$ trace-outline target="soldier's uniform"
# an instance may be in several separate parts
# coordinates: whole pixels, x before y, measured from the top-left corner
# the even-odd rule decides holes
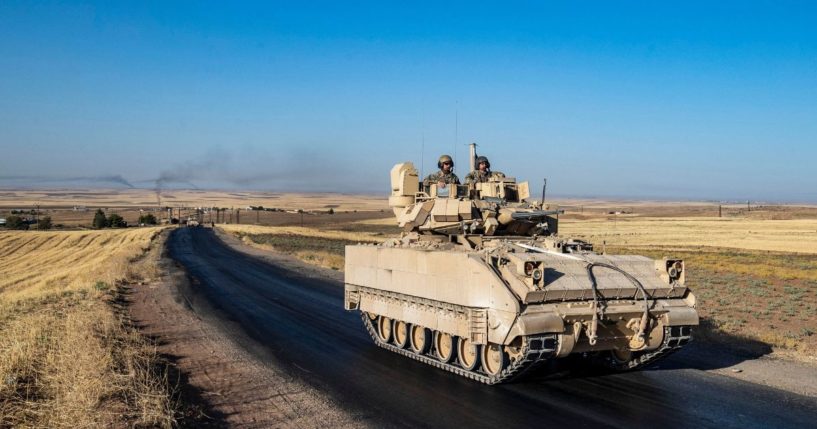
[[[466,176],[465,181],[466,184],[477,183],[482,183],[487,182],[490,177],[494,174],[489,170],[484,171],[476,170],[471,172]]]
[[[460,184],[458,177],[452,172],[447,174],[442,171],[440,171],[430,174],[423,180],[423,185],[427,190],[431,184],[435,184],[441,182],[448,184]]]

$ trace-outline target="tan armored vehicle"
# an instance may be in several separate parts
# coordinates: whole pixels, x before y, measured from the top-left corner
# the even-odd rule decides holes
[[[498,174],[485,183],[421,189],[417,171],[411,163],[399,163],[391,169],[392,192],[389,202],[404,233],[400,238],[378,245],[347,246],[345,261],[345,309],[360,310],[364,325],[380,347],[490,385],[517,379],[541,362],[574,354],[585,355],[615,371],[640,368],[684,346],[691,338],[692,326],[699,324],[694,295],[685,286],[685,263],[676,259],[653,260],[642,256],[597,254],[587,242],[558,237],[558,212],[529,201],[528,183]],[[472,145],[471,160],[476,156]]]

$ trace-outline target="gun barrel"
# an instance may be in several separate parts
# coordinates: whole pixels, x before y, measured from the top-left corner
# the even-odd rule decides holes
[[[536,211],[523,211],[515,212],[511,214],[512,219],[517,220],[528,220],[539,219],[558,214],[563,213],[563,210],[538,210]]]

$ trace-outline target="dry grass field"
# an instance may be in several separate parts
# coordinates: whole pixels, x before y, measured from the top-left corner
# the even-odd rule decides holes
[[[286,253],[296,257],[308,263],[336,270],[342,270],[344,266],[344,247],[349,244],[366,243],[376,243],[381,241],[385,238],[385,234],[392,234],[398,232],[396,227],[383,226],[367,227],[368,223],[350,222],[346,224],[320,228],[291,226],[218,225],[220,229],[236,236],[245,243],[254,247]]]
[[[157,227],[140,229],[57,232],[0,232],[0,349],[0,427],[116,427],[131,426],[170,427],[174,420],[174,406],[168,391],[168,380],[157,364],[155,349],[132,329],[117,308],[117,283],[156,275],[159,246],[151,246],[160,231]]]
[[[699,246],[733,248],[737,249],[817,254],[817,219],[779,220],[769,220],[726,218],[648,218],[639,217],[587,220],[573,220],[565,219],[560,222],[560,235],[580,235],[599,245],[603,242],[621,246],[670,246],[678,248]]]

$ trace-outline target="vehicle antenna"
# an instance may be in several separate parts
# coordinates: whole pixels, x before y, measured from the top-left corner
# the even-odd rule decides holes
[[[424,134],[423,132],[421,139],[421,167],[420,178],[424,177]]]
[[[422,179],[424,176],[424,158],[425,128],[425,115],[424,109],[421,113],[421,165],[420,178]]]
[[[454,151],[453,155],[454,165],[456,164],[456,160],[457,156],[456,157],[458,142],[458,112],[459,102],[457,99],[456,103],[455,114],[455,138]]]

